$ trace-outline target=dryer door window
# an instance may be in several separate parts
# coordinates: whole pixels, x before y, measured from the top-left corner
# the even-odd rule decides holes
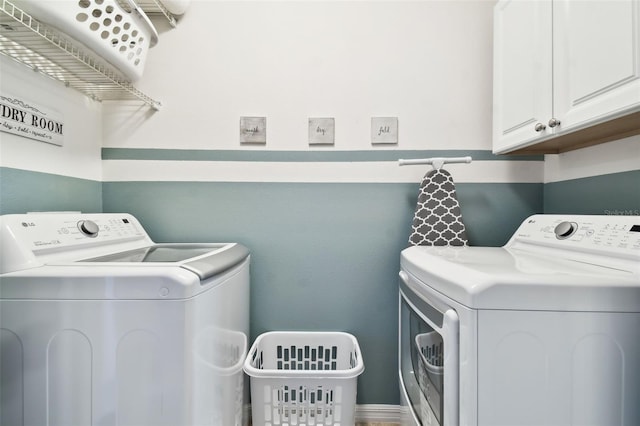
[[[441,335],[415,312],[405,299],[401,297],[401,373],[410,403],[415,415],[424,426],[444,425],[443,420],[443,397],[444,385],[443,378],[444,342]]]
[[[401,273],[400,290],[400,327],[399,331],[400,369],[401,381],[414,418],[421,426],[457,426],[459,417],[459,319],[455,310],[447,306],[442,299],[433,299],[422,292],[418,293],[413,288],[413,279],[407,274]]]

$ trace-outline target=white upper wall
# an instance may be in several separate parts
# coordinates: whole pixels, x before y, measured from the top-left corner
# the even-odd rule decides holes
[[[149,53],[144,76],[136,85],[143,91],[164,103],[161,111],[153,113],[136,105],[104,103],[104,146],[139,148],[308,150],[308,117],[335,117],[335,146],[321,149],[344,150],[371,150],[370,119],[375,116],[399,117],[399,144],[387,147],[402,149],[491,149],[492,79],[492,1],[475,0],[469,1],[201,1],[195,0],[174,29],[162,29],[159,42]],[[241,116],[267,116],[267,146],[241,147],[239,143],[239,120]]]
[[[629,171],[640,170],[640,136],[634,136],[616,141],[555,155],[546,155],[544,165],[544,182],[547,183]]]
[[[47,109],[59,111],[63,117],[64,133],[63,147],[45,143],[0,131],[0,166],[100,181],[102,177],[101,148],[102,130],[102,105],[71,89],[0,54],[0,95],[21,97]]]
[[[492,15],[493,1],[284,1],[194,1],[174,30],[159,21],[160,41],[150,52],[145,74],[136,86],[164,103],[164,109],[154,113],[137,102],[96,102],[0,55],[0,88],[3,94],[18,95],[61,111],[65,125],[65,139],[63,148],[0,132],[0,166],[96,180],[101,180],[104,164],[100,159],[100,146],[158,148],[308,150],[307,121],[309,117],[336,117],[336,144],[330,150],[370,150],[370,117],[375,116],[398,116],[400,144],[374,149],[491,149]],[[563,154],[546,156],[543,181],[550,182],[639,169],[640,137],[635,137]],[[238,119],[242,116],[267,116],[267,146],[240,146],[238,139]],[[496,180],[495,176],[473,166],[462,166],[470,181]],[[524,179],[508,169],[498,181],[541,181],[541,172],[528,173]],[[413,180],[414,176],[397,178],[391,171],[371,170],[382,180]],[[129,173],[109,172],[109,179],[129,179]],[[512,165],[520,170],[523,163]]]

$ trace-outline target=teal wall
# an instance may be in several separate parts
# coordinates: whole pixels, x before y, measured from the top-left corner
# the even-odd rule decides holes
[[[620,215],[640,215],[640,170],[624,172],[544,184],[544,211],[549,214],[558,213]]]
[[[341,330],[353,333],[361,345],[366,368],[359,380],[358,402],[362,404],[398,404],[397,366],[397,285],[400,250],[405,249],[418,191],[418,184],[275,183],[142,182],[105,182],[102,187],[105,210],[110,212],[127,211],[138,217],[157,242],[183,241],[240,241],[252,250],[251,338],[269,330]],[[478,245],[502,245],[525,217],[542,211],[542,184],[463,184],[458,184],[458,193],[471,243]]]
[[[366,370],[359,380],[358,404],[397,404],[397,275],[399,268],[399,253],[406,245],[418,191],[418,183],[233,183],[207,182],[98,182],[3,167],[0,171],[0,210],[1,214],[40,210],[78,210],[86,212],[130,212],[139,218],[154,240],[160,242],[239,241],[252,250],[251,338],[269,330],[345,330],[357,336],[364,354]],[[471,244],[501,246],[525,217],[542,211],[542,184],[458,183],[458,193]],[[358,153],[357,158],[351,158],[352,153],[249,153],[239,157],[246,161],[387,161],[399,153]],[[168,156],[172,161],[185,152],[104,150],[104,160],[139,156],[142,162],[155,155]],[[182,160],[192,161],[233,154],[217,152],[186,152],[191,156]],[[487,152],[473,152],[474,158],[503,161]],[[400,152],[410,158],[417,153]],[[425,156],[446,154],[426,152]],[[456,157],[458,152],[445,153]]]
[[[399,267],[399,252],[405,247],[419,184],[395,183],[227,183],[205,182],[100,182],[0,167],[0,214],[38,210],[79,210],[87,212],[129,212],[137,216],[156,241],[240,241],[252,250],[252,338],[267,330],[345,330],[357,336],[364,354],[366,370],[359,380],[358,404],[397,404],[397,274]],[[637,214],[640,207],[640,170],[546,184],[457,183],[458,195],[472,245],[501,246],[525,217],[533,213]]]
[[[21,213],[32,211],[67,211],[102,212],[102,182],[63,176],[4,167],[0,167],[0,214]]]

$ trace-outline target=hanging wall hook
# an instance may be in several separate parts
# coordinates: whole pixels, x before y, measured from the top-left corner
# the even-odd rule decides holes
[[[399,159],[398,162],[400,166],[409,165],[418,165],[427,164],[432,165],[434,170],[438,170],[442,168],[444,164],[453,163],[472,163],[472,157],[467,156],[465,157],[437,157],[422,159]]]

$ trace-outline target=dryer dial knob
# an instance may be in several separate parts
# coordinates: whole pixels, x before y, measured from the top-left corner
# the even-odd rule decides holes
[[[83,220],[79,222],[78,223],[78,227],[81,232],[86,235],[90,237],[95,237],[98,235],[99,229],[98,225],[94,222],[90,220]]]
[[[558,239],[564,239],[568,238],[575,233],[578,227],[577,223],[565,221],[557,225],[554,230],[555,234]]]

